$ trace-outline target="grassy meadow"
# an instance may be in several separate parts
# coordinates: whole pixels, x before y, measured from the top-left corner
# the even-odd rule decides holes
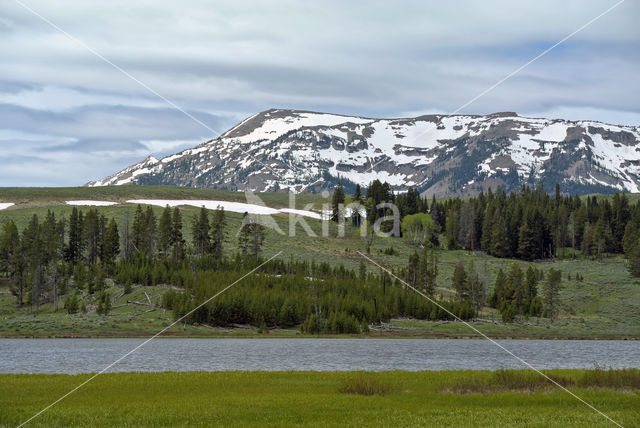
[[[552,386],[538,375],[528,372],[445,371],[441,372],[390,372],[372,373],[350,372],[250,372],[130,373],[101,375],[26,425],[40,427],[63,426],[236,426],[408,426],[577,427],[614,425],[567,393]],[[594,375],[582,370],[553,370],[549,375],[566,383],[573,392],[625,427],[640,426],[638,370],[608,377],[606,382],[598,381]],[[16,426],[85,380],[90,375],[0,375],[0,426]]]
[[[546,318],[522,319],[513,324],[503,324],[495,311],[487,306],[481,312],[476,326],[493,337],[585,338],[640,338],[640,284],[629,275],[622,256],[606,256],[599,260],[586,259],[577,254],[574,260],[569,248],[562,259],[534,263],[535,267],[546,271],[552,268],[560,269],[563,274],[559,319],[552,323]],[[114,309],[105,317],[94,313],[66,315],[60,301],[56,309],[52,304],[41,305],[36,316],[29,307],[17,309],[7,284],[0,281],[0,336],[13,337],[145,336],[155,332],[172,322],[172,315],[158,306],[162,294],[168,286],[143,287],[135,286],[133,295],[121,296],[121,286],[108,283]],[[12,218],[22,229],[34,213],[42,219],[48,210],[68,217],[73,207],[64,204],[66,200],[102,200],[120,202],[117,206],[99,207],[99,211],[123,224],[127,217],[132,220],[136,206],[125,202],[129,199],[211,199],[245,202],[244,193],[213,190],[156,186],[115,186],[92,188],[0,188],[0,202],[14,202],[15,206],[0,211],[0,223]],[[331,222],[329,236],[322,236],[322,222],[311,218],[304,219],[317,236],[309,237],[300,223],[295,225],[295,236],[289,236],[289,217],[286,213],[272,216],[284,234],[268,228],[262,253],[267,257],[281,251],[281,258],[313,260],[332,264],[343,263],[347,268],[357,270],[362,259],[357,251],[366,252],[367,243],[356,228],[346,226],[345,237],[336,237],[337,227]],[[491,293],[498,269],[507,270],[514,260],[497,258],[478,252],[438,250],[439,272],[436,294],[446,299],[454,295],[451,279],[456,262],[473,263]],[[434,322],[398,319],[371,331],[371,336],[418,337],[466,337],[474,334],[467,327],[455,322]],[[370,257],[388,267],[406,266],[408,257],[416,249],[403,239],[376,237],[371,244]],[[181,326],[170,329],[167,334],[185,336],[245,336],[258,335],[253,328],[218,329],[205,326]],[[231,255],[237,248],[236,232],[241,224],[243,214],[227,212],[225,252]],[[288,207],[289,195],[284,193],[260,193],[259,197],[271,208]],[[320,195],[296,195],[296,208],[303,210],[308,203],[318,210],[329,201]],[[199,209],[194,207],[182,207],[185,237],[189,241],[191,220]],[[300,336],[299,332],[295,329],[269,332],[273,336]],[[154,303],[150,306],[135,305],[126,301],[147,302],[146,292]],[[160,216],[162,208],[154,207],[156,217]],[[394,254],[386,254],[385,250],[392,246]],[[585,279],[575,280],[578,272]],[[376,270],[375,266],[367,265],[367,269]],[[527,262],[518,262],[526,269]],[[91,207],[78,207],[86,211]]]

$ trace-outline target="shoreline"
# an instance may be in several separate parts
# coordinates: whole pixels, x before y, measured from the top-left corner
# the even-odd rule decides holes
[[[360,339],[364,340],[371,339],[444,339],[467,340],[477,339],[486,340],[483,336],[472,334],[421,333],[411,334],[330,334],[319,335],[271,333],[265,334],[240,334],[236,333],[226,334],[203,334],[199,335],[189,334],[168,334],[159,336],[155,339],[291,339]],[[608,341],[612,340],[621,341],[640,341],[640,336],[628,335],[541,335],[485,334],[488,338],[496,340],[573,340],[577,341],[586,340]],[[13,335],[0,335],[0,339],[147,339],[155,333],[147,334],[122,335],[100,334],[58,334],[36,335],[17,334]]]

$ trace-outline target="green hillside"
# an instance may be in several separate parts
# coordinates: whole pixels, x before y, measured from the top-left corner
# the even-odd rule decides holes
[[[582,258],[578,252],[576,259],[569,258],[569,251],[566,258],[532,263],[517,261],[525,269],[530,264],[547,273],[551,268],[561,270],[563,287],[560,296],[560,316],[553,324],[546,318],[522,319],[513,324],[503,324],[495,309],[484,307],[475,322],[480,329],[497,337],[617,337],[640,338],[640,284],[629,275],[622,256],[605,256],[598,260]],[[0,280],[0,336],[123,336],[152,334],[173,320],[171,313],[160,307],[161,294],[169,288],[160,286],[146,287],[135,285],[133,295],[120,296],[122,285],[107,281],[114,308],[106,318],[92,312],[67,315],[59,301],[56,309],[51,302],[41,306],[37,316],[32,315],[29,307],[17,308],[6,281]],[[132,220],[136,206],[124,202],[129,199],[209,199],[244,202],[244,194],[214,190],[166,187],[123,186],[91,188],[0,188],[0,202],[12,202],[17,204],[0,212],[0,224],[11,219],[22,229],[34,213],[43,219],[49,209],[59,216],[69,217],[72,207],[65,204],[65,200],[100,200],[120,202],[115,206],[97,208],[108,218],[113,216],[121,227],[127,217]],[[286,213],[272,216],[284,234],[267,228],[263,251],[266,258],[280,251],[282,260],[313,260],[317,263],[342,264],[349,269],[358,270],[363,259],[356,251],[366,252],[367,243],[356,228],[347,225],[345,237],[337,237],[336,225],[331,222],[329,236],[322,236],[322,221],[309,218],[304,219],[317,236],[308,236],[300,223],[295,226],[295,236],[289,236],[289,217]],[[435,295],[445,300],[453,297],[452,276],[456,264],[461,261],[467,265],[472,262],[491,292],[498,270],[507,270],[515,260],[491,257],[481,252],[436,250],[440,262]],[[396,319],[368,333],[379,336],[465,336],[474,334],[467,327],[455,322],[443,322]],[[405,267],[415,247],[403,239],[377,237],[371,242],[370,257],[388,268]],[[230,329],[181,325],[169,334],[205,336],[259,334],[253,327]],[[238,250],[236,232],[242,223],[242,214],[227,212],[225,254],[230,255]],[[259,197],[271,208],[288,207],[289,195],[282,193],[260,193]],[[311,202],[317,210],[328,200],[319,195],[296,195],[296,208],[301,209]],[[185,225],[185,239],[191,240],[191,221],[200,209],[186,206],[181,208]],[[299,329],[272,330],[273,335],[299,335]],[[148,303],[145,292],[153,302],[151,306],[137,305],[128,301]],[[158,219],[163,208],[153,207]],[[374,266],[366,265],[372,273],[380,270]],[[86,211],[91,207],[77,207]],[[389,247],[395,250],[389,255]]]

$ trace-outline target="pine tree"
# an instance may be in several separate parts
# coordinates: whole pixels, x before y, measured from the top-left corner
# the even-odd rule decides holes
[[[74,264],[78,262],[81,256],[82,252],[81,242],[82,240],[82,226],[81,222],[79,218],[79,214],[78,209],[74,206],[72,209],[72,211],[69,222],[69,241],[67,251],[67,256],[68,260]]]
[[[249,243],[249,231],[250,227],[249,227],[251,223],[247,211],[243,215],[243,219],[241,228],[238,234],[238,246],[244,259],[248,253]]]
[[[160,218],[158,226],[158,249],[160,253],[163,257],[168,257],[172,243],[173,237],[174,236],[173,229],[172,213],[171,208],[167,205],[164,209]]]
[[[426,246],[422,250],[420,258],[420,284],[425,293],[429,296],[433,296],[435,292],[435,288],[438,272],[438,260],[434,250],[432,249],[429,251]]]
[[[415,214],[419,212],[419,205],[420,195],[417,189],[413,187],[409,187],[409,188],[406,194],[406,215],[410,215]]]
[[[467,301],[470,299],[470,295],[468,287],[467,276],[467,272],[465,271],[464,264],[460,260],[456,265],[453,275],[452,280],[452,285],[456,293],[457,297],[459,301]]]
[[[215,259],[219,261],[222,257],[224,248],[225,233],[224,229],[226,224],[224,208],[219,207],[215,210],[211,228],[211,233],[212,237],[211,244],[211,252]]]
[[[145,248],[145,217],[144,212],[141,205],[137,205],[136,211],[134,215],[132,230],[132,236],[131,243],[136,253],[140,254],[144,254]]]
[[[506,291],[506,276],[503,270],[500,268],[497,274],[496,279],[494,286],[493,292],[490,299],[490,306],[494,308],[499,308],[504,298]]]
[[[636,239],[634,244],[627,242],[626,246],[627,268],[632,276],[637,278],[640,277],[640,238]]]
[[[12,283],[12,291],[16,298],[19,306],[23,306],[26,281],[26,266],[25,253],[22,241],[16,225],[11,219],[10,221],[4,224],[0,236],[0,272],[7,273]]]
[[[340,218],[343,214],[341,212],[341,208],[345,201],[345,195],[343,187],[339,182],[335,187],[332,198],[332,215],[331,220],[336,222],[340,222]]]
[[[497,257],[508,257],[510,247],[507,232],[506,224],[499,211],[496,211],[496,217],[492,225],[490,251],[491,254]]]
[[[352,226],[357,227],[361,225],[362,221],[361,206],[363,201],[363,197],[361,193],[361,189],[359,184],[356,184],[355,191],[353,197],[353,202],[354,206],[351,215]]]
[[[486,301],[486,287],[485,283],[481,279],[472,262],[468,270],[467,288],[469,289],[470,299],[474,307],[475,313],[479,314]]]
[[[84,221],[82,227],[82,232],[86,243],[87,257],[86,259],[89,265],[96,263],[99,255],[100,244],[99,215],[97,211],[98,210],[90,209],[84,218]]]
[[[353,197],[353,201],[357,203],[363,202],[362,201],[362,199],[361,188],[359,184],[356,184],[355,191]]]
[[[148,256],[153,257],[155,245],[157,229],[157,221],[155,215],[151,206],[148,206],[144,218],[144,253]]]
[[[118,228],[115,219],[111,218],[107,227],[105,231],[104,243],[103,256],[103,262],[109,266],[113,266],[120,252],[120,238]]]
[[[523,273],[519,263],[513,263],[507,275],[507,291],[505,299],[511,301],[514,309],[517,314],[522,315],[523,313],[523,306],[525,295],[525,289],[523,281]]]
[[[23,231],[22,235],[23,247],[25,252],[28,268],[31,274],[31,286],[28,298],[33,309],[34,305],[37,311],[40,304],[40,296],[42,292],[43,284],[43,272],[44,250],[44,245],[42,237],[42,232],[37,215],[33,214],[30,221],[27,226]]]
[[[174,261],[181,261],[184,257],[184,248],[185,242],[182,231],[183,229],[182,215],[178,207],[173,208],[172,223],[172,240],[171,238],[172,252]]]
[[[556,318],[558,310],[559,300],[558,302],[559,293],[562,287],[561,281],[562,277],[561,271],[554,269],[550,269],[547,275],[546,281],[544,282],[543,287],[544,303],[545,309],[552,322]]]
[[[417,288],[418,283],[419,279],[420,269],[420,258],[417,252],[415,250],[414,253],[409,256],[409,261],[407,273],[407,281],[412,287]]]
[[[211,247],[210,226],[208,212],[205,206],[201,207],[198,217],[194,217],[192,232],[193,238],[193,244],[197,254],[200,256],[210,253]]]
[[[96,309],[96,313],[102,315],[106,315],[110,312],[111,308],[111,302],[110,297],[108,293],[104,291],[102,291],[99,296],[98,299],[98,304]]]
[[[518,254],[521,259],[526,260],[534,260],[538,254],[538,250],[537,246],[539,245],[535,238],[535,233],[532,226],[529,216],[527,216],[525,220],[521,226],[519,231],[518,248]]]
[[[261,253],[262,247],[265,237],[265,227],[261,224],[257,222],[251,223],[250,236],[249,255],[258,259],[259,259]]]

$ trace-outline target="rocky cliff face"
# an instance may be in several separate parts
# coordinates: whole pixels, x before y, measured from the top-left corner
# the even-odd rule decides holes
[[[317,191],[341,181],[348,186],[357,183],[364,185],[377,178],[390,184],[398,192],[413,186],[428,195],[468,196],[498,184],[511,190],[525,183],[533,184],[542,181],[549,190],[558,182],[564,192],[579,193],[625,191],[638,192],[640,187],[640,129],[588,121],[571,121],[521,117],[514,113],[500,113],[484,116],[456,115],[432,115],[403,119],[375,119],[291,110],[268,110],[248,118],[219,137],[195,147],[159,160],[151,157],[112,176],[87,185],[156,184],[258,191]]]

